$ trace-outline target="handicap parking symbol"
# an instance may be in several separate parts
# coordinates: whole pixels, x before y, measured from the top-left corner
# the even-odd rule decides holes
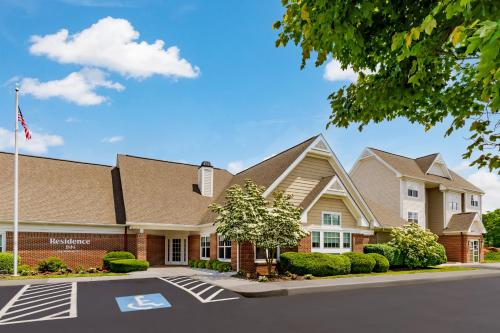
[[[162,308],[168,308],[172,306],[161,294],[157,293],[155,294],[138,295],[132,296],[116,297],[116,301],[119,307],[122,312],[127,312],[144,310],[148,310]]]

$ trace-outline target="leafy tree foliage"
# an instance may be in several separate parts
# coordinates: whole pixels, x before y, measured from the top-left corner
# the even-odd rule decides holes
[[[500,123],[498,109],[500,103],[499,90],[500,2],[485,0],[401,1],[389,0],[281,0],[286,11],[282,19],[272,26],[280,31],[276,46],[285,46],[291,41],[302,48],[302,68],[312,54],[316,54],[315,66],[320,66],[331,57],[339,62],[345,70],[349,65],[359,74],[358,81],[329,95],[332,112],[328,125],[346,127],[353,123],[358,124],[360,130],[369,123],[405,117],[413,123],[422,124],[426,131],[441,122],[451,119],[451,124],[445,135],[465,126],[469,126],[471,141],[464,154],[464,158],[473,158],[471,165],[487,166],[492,170],[500,169]]]
[[[482,220],[487,232],[485,236],[485,240],[488,246],[500,247],[500,208],[482,215]]]
[[[258,186],[250,180],[246,180],[244,186],[234,185],[227,189],[223,206],[217,203],[210,205],[211,210],[217,214],[215,221],[217,233],[237,243],[249,242],[266,250],[266,260],[269,276],[272,272],[272,264],[275,257],[277,248],[288,248],[297,246],[299,242],[306,234],[300,223],[301,209],[290,202],[291,196],[280,191],[273,193],[273,201],[268,201],[263,195],[265,188]]]

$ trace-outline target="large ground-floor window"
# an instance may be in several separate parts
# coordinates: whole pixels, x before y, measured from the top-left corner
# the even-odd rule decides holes
[[[312,252],[324,252],[337,253],[351,251],[352,245],[351,236],[352,236],[351,232],[344,231],[340,230],[336,231],[321,231],[311,231],[311,248]]]
[[[201,236],[200,239],[200,252],[201,250],[200,257],[203,259],[209,259],[210,257],[210,236]]]
[[[225,240],[223,236],[218,236],[218,259],[221,260],[230,260],[231,258],[231,241],[229,240]]]

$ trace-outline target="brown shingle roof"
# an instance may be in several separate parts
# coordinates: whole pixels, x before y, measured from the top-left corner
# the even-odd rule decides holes
[[[447,226],[444,231],[455,232],[467,232],[474,221],[478,213],[474,212],[465,212],[467,213],[463,213],[453,214]]]
[[[369,149],[393,168],[404,176],[421,179],[432,183],[441,184],[447,187],[460,190],[469,190],[483,193],[483,191],[466,180],[448,168],[452,178],[450,179],[425,173],[422,169],[430,160],[432,155],[420,158],[419,162],[415,159],[410,158],[376,149],[374,148],[369,148]]]
[[[336,175],[330,175],[332,176],[323,177],[320,181],[309,193],[303,200],[299,206],[304,209],[308,208],[311,204]]]
[[[143,158],[125,155],[118,155],[118,166],[120,171],[127,222],[175,224],[186,225],[195,225],[199,224],[203,216],[207,212],[209,204],[222,193],[229,183],[233,176],[228,171],[214,168],[214,197],[208,197],[202,196],[197,189],[197,181],[198,166]]]
[[[19,160],[19,206],[20,221],[31,222],[56,222],[79,223],[116,224],[112,177],[111,172],[114,167],[54,159],[20,155]],[[0,153],[0,221],[13,221],[13,183],[14,155],[9,153]]]
[[[434,153],[426,156],[420,157],[415,159],[415,161],[420,168],[423,173],[426,173],[429,169],[432,164],[438,155],[438,153]]]
[[[373,201],[365,198],[365,200],[381,226],[389,228],[392,227],[399,227],[409,223],[405,220],[391,210],[386,208],[380,204]]]

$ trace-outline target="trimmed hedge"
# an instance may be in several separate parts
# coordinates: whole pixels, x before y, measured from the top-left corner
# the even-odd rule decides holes
[[[130,259],[119,259],[117,260],[113,260],[109,262],[110,271],[112,272],[121,273],[125,273],[135,271],[144,271],[148,269],[149,267],[149,262],[145,261],[146,260]]]
[[[111,269],[109,264],[111,261],[123,259],[135,259],[135,257],[132,253],[125,251],[114,251],[107,253],[103,258],[103,268],[107,270]]]
[[[13,264],[14,258],[13,253],[9,252],[0,252],[0,273],[4,273],[11,274],[13,271]],[[18,263],[21,263],[20,258],[18,255]]]
[[[287,252],[280,255],[279,269],[283,272],[289,271],[288,272],[301,275],[311,274],[315,276],[328,276],[349,274],[351,267],[350,259],[342,255],[337,255],[318,253],[307,253]]]
[[[343,254],[345,256],[349,258],[351,263],[351,273],[357,274],[358,273],[368,273],[372,272],[377,262],[371,256],[367,254],[361,253],[348,252]]]
[[[388,271],[390,266],[389,261],[386,257],[380,254],[376,253],[368,253],[367,255],[372,257],[375,261],[376,262],[374,268],[373,267],[373,272],[377,272],[379,273]]]
[[[399,250],[392,246],[386,243],[381,243],[379,244],[368,244],[364,246],[363,251],[365,254],[372,253],[377,253],[383,256],[388,260],[391,267],[399,267],[403,266],[404,262],[403,258]]]
[[[38,263],[37,270],[42,273],[50,272],[51,273],[56,272],[63,271],[67,270],[67,267],[59,258],[55,257],[48,257]]]

